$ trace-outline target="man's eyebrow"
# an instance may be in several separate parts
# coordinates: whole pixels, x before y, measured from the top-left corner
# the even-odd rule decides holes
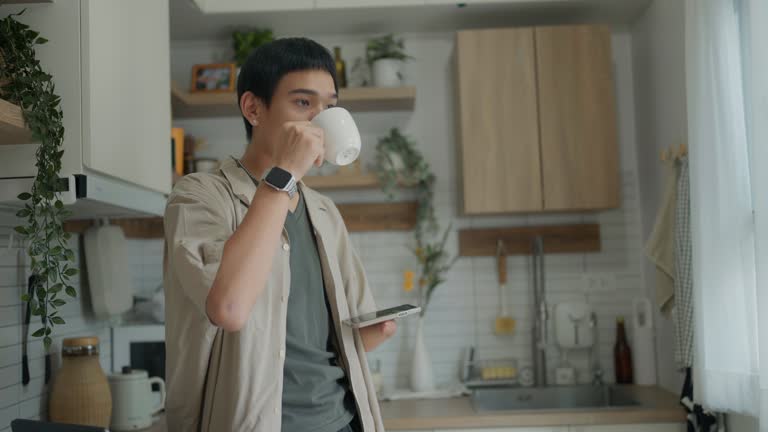
[[[289,91],[289,94],[303,94],[315,96],[318,96],[319,94],[317,91],[309,89],[301,88],[300,88]],[[337,93],[332,93],[328,96],[333,99],[338,99],[338,97]]]

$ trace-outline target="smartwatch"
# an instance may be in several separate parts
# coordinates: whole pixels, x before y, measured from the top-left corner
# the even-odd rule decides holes
[[[289,172],[279,167],[275,166],[266,172],[262,179],[263,182],[277,190],[286,192],[291,199],[297,193],[297,183],[295,177]]]

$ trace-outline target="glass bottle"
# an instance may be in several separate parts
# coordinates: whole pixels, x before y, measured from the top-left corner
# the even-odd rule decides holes
[[[633,371],[631,351],[626,335],[624,319],[622,316],[617,319],[617,333],[616,342],[614,348],[614,362],[616,382],[618,384],[633,384]]]
[[[341,56],[341,48],[337,46],[334,48],[334,52],[336,72],[338,84],[339,88],[346,88],[347,86],[346,65],[344,61]]]

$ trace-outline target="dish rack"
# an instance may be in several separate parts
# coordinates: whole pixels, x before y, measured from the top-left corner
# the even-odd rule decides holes
[[[464,383],[468,388],[519,385],[518,376],[519,372],[517,359],[513,358],[498,358],[500,359],[466,360],[464,375]]]

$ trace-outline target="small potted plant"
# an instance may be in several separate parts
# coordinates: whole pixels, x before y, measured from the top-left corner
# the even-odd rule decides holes
[[[402,85],[402,76],[401,69],[404,61],[413,58],[404,52],[404,44],[403,39],[395,39],[394,34],[388,34],[383,36],[371,39],[367,42],[366,49],[366,58],[372,70],[373,85],[377,87],[397,87]]]
[[[259,46],[272,41],[275,38],[271,29],[254,29],[256,30],[245,31],[235,30],[232,35],[233,39],[234,59],[237,66],[237,73],[239,76],[240,68],[245,62],[250,53]]]

